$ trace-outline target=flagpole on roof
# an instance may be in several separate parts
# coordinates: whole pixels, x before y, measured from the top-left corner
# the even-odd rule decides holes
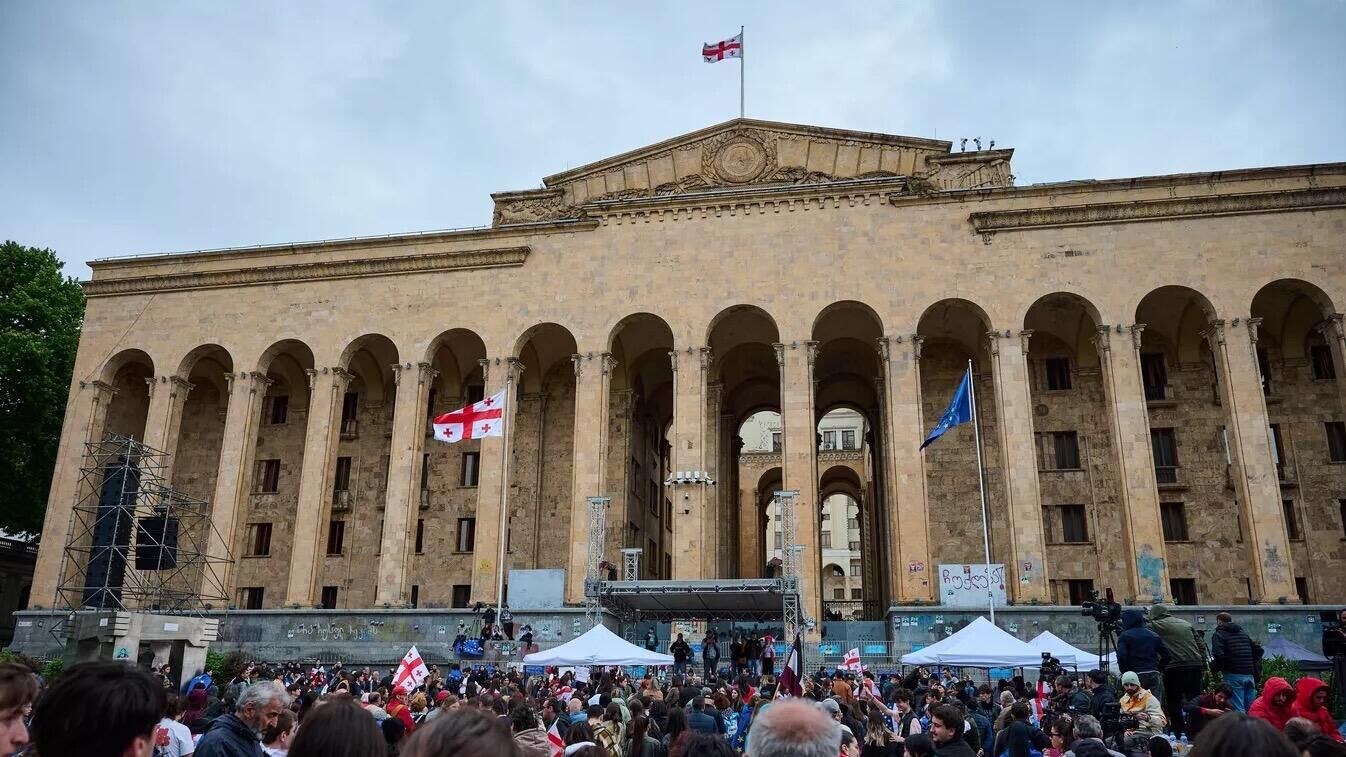
[[[978,416],[975,395],[975,382],[971,359],[969,359],[967,369],[969,400],[973,422],[979,487],[984,548],[984,567],[987,582],[989,614],[991,622],[995,621],[994,590],[992,584],[992,574],[989,541],[988,514],[984,480],[984,470]]]
[[[746,52],[744,35],[745,27],[741,25],[739,38],[740,42],[739,58],[740,62],[740,119],[745,117],[744,97],[745,65],[745,54]]]

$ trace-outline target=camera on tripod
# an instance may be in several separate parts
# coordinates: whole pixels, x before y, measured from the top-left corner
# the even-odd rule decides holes
[[[1060,660],[1054,657],[1048,652],[1042,652],[1042,661],[1039,671],[1039,679],[1045,681],[1054,682],[1056,678],[1064,674]]]
[[[1121,605],[1114,600],[1113,590],[1110,586],[1106,591],[1105,600],[1100,600],[1098,590],[1090,590],[1090,598],[1081,604],[1081,615],[1093,618],[1099,625],[1101,630],[1107,630],[1114,631],[1120,629]]]

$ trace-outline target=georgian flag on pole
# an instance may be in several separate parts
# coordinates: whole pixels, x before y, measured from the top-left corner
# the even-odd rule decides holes
[[[466,407],[446,413],[435,418],[432,423],[435,439],[448,443],[494,436],[503,436],[503,419],[505,400],[505,390],[498,393]]]
[[[410,692],[422,684],[429,676],[429,670],[425,665],[415,645],[413,645],[401,661],[394,677],[393,690],[398,691]]]
[[[562,757],[565,750],[565,742],[558,729],[559,717],[558,720],[553,722],[546,735],[549,747],[549,757]]]
[[[741,31],[740,34],[716,43],[707,43],[703,45],[702,54],[704,62],[711,63],[721,61],[727,58],[741,58],[743,54],[743,35]]]
[[[852,671],[861,671],[861,665],[859,648],[853,648],[845,653],[842,663],[838,666],[840,669]]]

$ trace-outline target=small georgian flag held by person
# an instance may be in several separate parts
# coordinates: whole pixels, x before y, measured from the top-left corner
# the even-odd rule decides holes
[[[466,407],[437,416],[432,422],[434,437],[441,442],[452,443],[467,440],[502,436],[505,404],[505,390]]]

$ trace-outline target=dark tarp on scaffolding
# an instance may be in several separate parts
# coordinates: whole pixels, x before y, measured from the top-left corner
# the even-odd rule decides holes
[[[597,597],[603,608],[622,618],[655,621],[690,620],[730,620],[753,621],[781,620],[783,616],[783,596],[780,579],[718,579],[720,580],[644,581],[605,581],[597,583]]]

